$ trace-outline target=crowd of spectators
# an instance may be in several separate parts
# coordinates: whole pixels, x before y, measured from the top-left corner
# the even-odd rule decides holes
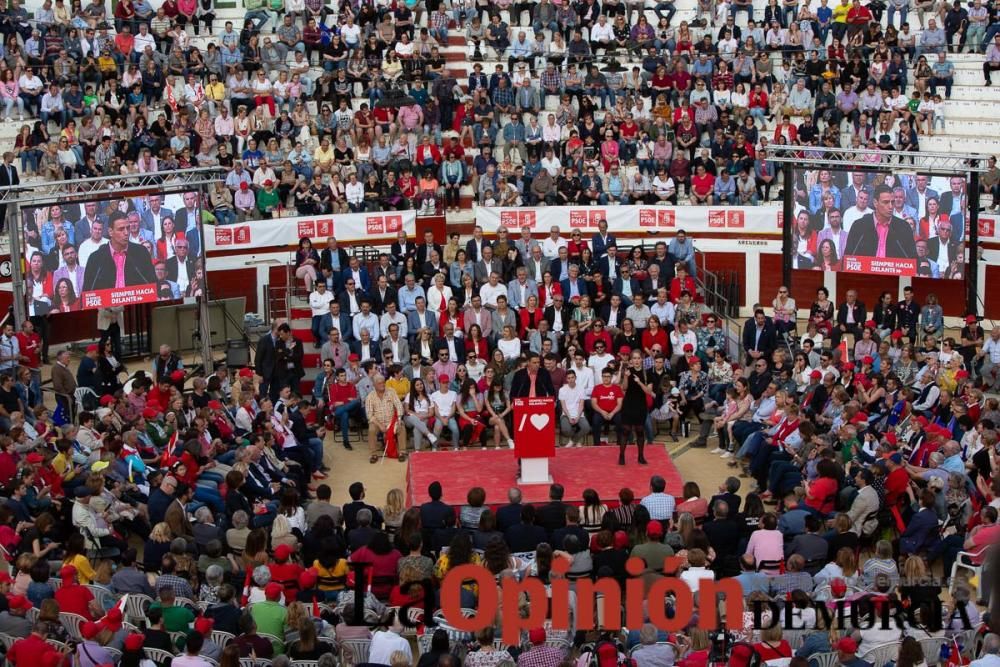
[[[773,199],[778,171],[763,153],[769,142],[917,151],[920,137],[944,126],[944,107],[954,84],[953,50],[985,51],[984,77],[1000,66],[999,26],[993,2],[954,7],[944,2],[910,8],[909,0],[867,5],[850,0],[827,3],[698,2],[695,20],[674,22],[675,3],[664,0],[645,12],[639,2],[436,2],[327,7],[323,0],[270,1],[247,11],[241,26],[217,19],[212,0],[168,1],[156,9],[146,0],[125,0],[109,12],[101,0],[71,7],[48,0],[30,16],[18,0],[3,12],[0,90],[6,119],[24,120],[11,151],[25,173],[50,179],[169,171],[219,164],[231,173],[210,201],[224,224],[239,218],[407,208],[453,211],[462,206],[462,188],[470,185],[475,202],[498,206],[676,202],[750,204]],[[449,30],[463,34],[472,71],[448,64]],[[919,19],[920,35],[906,19]]]

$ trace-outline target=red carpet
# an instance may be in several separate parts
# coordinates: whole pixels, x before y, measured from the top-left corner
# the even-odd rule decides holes
[[[564,485],[566,502],[579,502],[586,488],[594,488],[603,502],[617,504],[618,491],[624,487],[630,487],[638,498],[647,494],[649,477],[657,473],[665,478],[668,492],[675,496],[681,496],[683,480],[661,443],[646,447],[645,454],[650,465],[641,466],[636,463],[636,450],[633,445],[628,448],[626,466],[617,466],[618,446],[558,449],[548,465],[553,481]],[[488,505],[506,504],[508,488],[516,485],[517,465],[513,451],[508,449],[483,451],[476,449],[453,452],[419,452],[411,454],[407,463],[407,494],[410,504],[419,504],[427,501],[426,490],[431,481],[440,481],[444,488],[444,502],[456,505],[465,504],[468,489],[475,486],[484,487]],[[548,485],[521,486],[524,501],[534,503],[548,501]]]

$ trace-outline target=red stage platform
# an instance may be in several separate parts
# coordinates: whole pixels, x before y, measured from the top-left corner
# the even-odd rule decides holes
[[[618,446],[574,448],[558,448],[548,467],[553,480],[565,487],[565,502],[580,502],[584,489],[593,488],[604,503],[617,504],[618,491],[625,486],[631,488],[638,499],[647,494],[649,478],[657,473],[666,479],[667,492],[677,497],[681,496],[683,480],[661,443],[646,446],[645,455],[649,465],[636,464],[637,451],[634,445],[627,448],[627,466],[617,466]],[[487,450],[472,449],[462,451],[418,452],[410,454],[407,464],[407,487],[408,505],[426,502],[428,485],[437,479],[443,486],[445,504],[464,505],[468,489],[475,486],[484,487],[488,505],[506,504],[508,488],[516,486],[517,465],[513,449]],[[548,498],[548,484],[521,486],[524,501],[532,503],[546,502]]]

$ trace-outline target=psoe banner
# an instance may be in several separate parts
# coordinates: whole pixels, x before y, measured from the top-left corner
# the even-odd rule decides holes
[[[258,220],[223,226],[206,226],[205,233],[207,250],[229,250],[255,247],[260,248],[295,245],[304,237],[310,238],[314,243],[323,242],[328,236],[334,236],[341,242],[369,241],[373,242],[395,240],[399,231],[404,230],[411,238],[416,234],[415,211],[406,211],[300,217]]]
[[[748,234],[781,235],[782,211],[780,206],[739,207],[685,206],[570,206],[566,207],[514,208],[480,207],[476,208],[476,222],[488,233],[494,233],[501,225],[513,233],[528,225],[534,233],[548,233],[552,226],[558,226],[564,233],[573,230],[596,231],[600,220],[607,220],[610,232],[636,232],[647,231],[666,235],[682,228],[688,233],[709,232],[744,236]]]

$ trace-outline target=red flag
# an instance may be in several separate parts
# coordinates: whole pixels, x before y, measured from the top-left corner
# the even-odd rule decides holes
[[[394,411],[393,416],[387,429],[384,436],[386,446],[385,453],[385,457],[398,458],[398,451],[395,431],[398,419],[398,415]]]

